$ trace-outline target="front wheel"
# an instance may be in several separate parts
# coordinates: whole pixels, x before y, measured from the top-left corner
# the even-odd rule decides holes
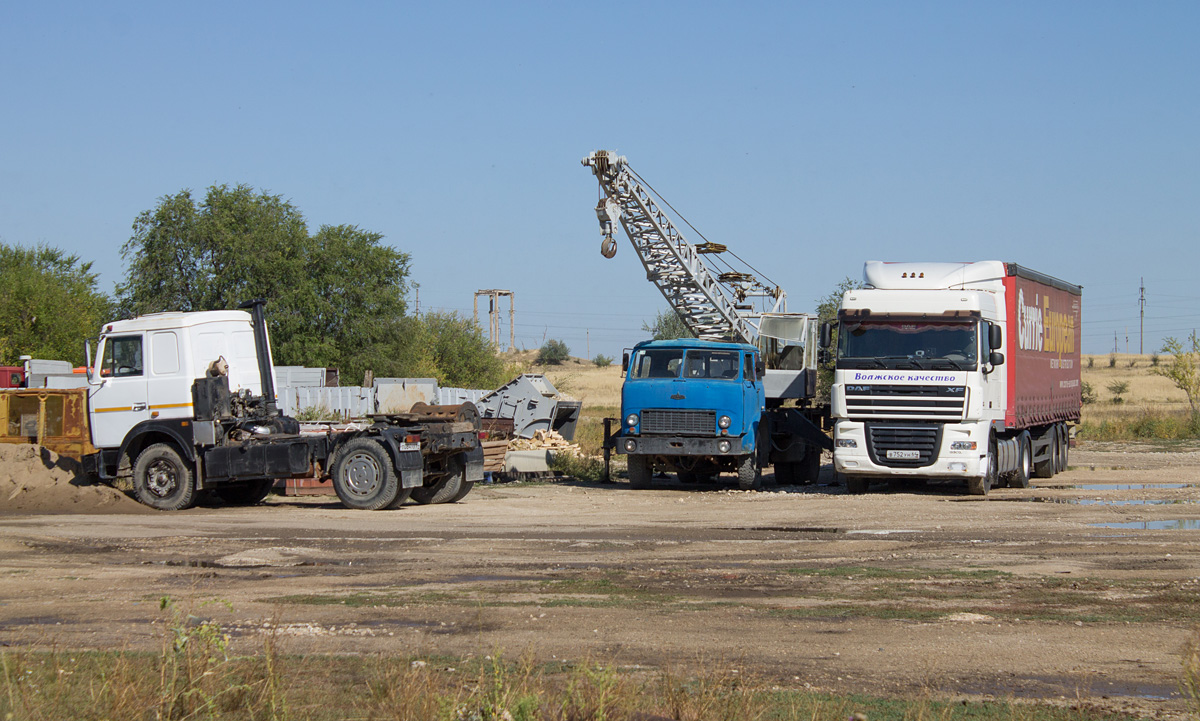
[[[133,468],[133,480],[137,499],[144,504],[160,510],[183,510],[196,504],[196,493],[191,469],[172,444],[160,443],[149,446],[139,454]]]
[[[743,457],[739,463],[737,469],[738,487],[743,490],[759,490],[762,484],[761,479],[761,473],[755,460],[755,454],[750,454]]]
[[[1032,457],[1031,442],[1029,436],[1026,434],[1021,437],[1019,444],[1019,454],[1018,467],[1009,477],[1009,487],[1014,488],[1029,488],[1032,471]]]
[[[996,442],[993,439],[989,441],[988,454],[986,461],[987,465],[987,470],[984,476],[976,478],[970,478],[967,482],[969,495],[986,496],[995,483],[998,477],[997,469],[998,457]]]
[[[628,468],[628,474],[631,488],[636,489],[645,489],[650,487],[652,471],[649,460],[646,456],[638,455],[627,456]]]
[[[379,510],[393,505],[399,496],[399,484],[390,458],[381,444],[370,438],[360,437],[348,441],[339,453],[331,469],[334,489],[342,503],[349,508],[365,510]]]

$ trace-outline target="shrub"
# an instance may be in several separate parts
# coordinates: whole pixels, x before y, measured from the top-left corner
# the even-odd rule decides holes
[[[1137,364],[1137,358],[1129,360],[1127,368],[1135,368]]]
[[[1108,361],[1108,368],[1114,368],[1117,363],[1117,359],[1116,354],[1110,354]]]
[[[540,348],[536,363],[543,365],[560,365],[569,358],[569,348],[563,341],[555,339],[550,339]]]
[[[598,367],[607,367],[613,364],[614,358],[600,354],[597,354],[592,360],[593,364]]]
[[[1081,387],[1082,404],[1089,404],[1093,403],[1097,400],[1095,391],[1091,383],[1084,381]]]
[[[1107,389],[1113,394],[1113,403],[1118,404],[1125,402],[1122,396],[1128,392],[1129,388],[1129,383],[1126,381],[1112,381],[1107,385]]]
[[[599,482],[603,479],[603,462],[593,457],[578,455],[569,451],[552,454],[548,466],[553,470],[561,472],[565,475],[583,481]]]
[[[1094,356],[1089,356],[1087,359],[1087,367],[1091,370],[1094,366],[1095,359]]]
[[[1158,353],[1153,353],[1150,358],[1150,362],[1152,367],[1157,367],[1160,362],[1160,357]]]

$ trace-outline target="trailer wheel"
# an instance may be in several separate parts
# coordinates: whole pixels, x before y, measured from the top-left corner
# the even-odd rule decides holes
[[[757,465],[754,454],[750,454],[743,457],[739,463],[737,469],[738,487],[743,490],[759,490],[762,486],[761,472]]]
[[[377,510],[389,507],[396,501],[400,493],[399,484],[390,458],[381,444],[370,438],[359,437],[348,441],[341,450],[331,469],[334,489],[342,503],[349,508],[365,510]]]
[[[1033,475],[1038,478],[1049,478],[1058,472],[1060,451],[1059,430],[1057,425],[1053,425],[1049,431],[1050,441],[1048,445],[1048,455],[1045,460],[1035,463],[1033,469]]]
[[[182,510],[193,506],[196,501],[196,493],[191,469],[172,444],[160,443],[149,446],[139,454],[133,467],[133,480],[137,499],[144,504],[160,510]]]
[[[631,455],[627,457],[630,487],[634,489],[645,489],[650,487],[651,483],[652,470],[649,460],[646,456],[638,455]]]
[[[1060,424],[1058,439],[1060,443],[1058,458],[1058,472],[1064,472],[1068,470],[1069,452],[1069,430],[1065,424]]]
[[[1012,488],[1029,488],[1033,467],[1031,441],[1028,433],[1023,433],[1018,445],[1019,451],[1018,467],[1008,478],[1008,486]]]
[[[213,493],[227,503],[237,505],[253,505],[261,502],[268,496],[274,484],[274,479],[264,479],[266,480],[253,481],[214,488]]]

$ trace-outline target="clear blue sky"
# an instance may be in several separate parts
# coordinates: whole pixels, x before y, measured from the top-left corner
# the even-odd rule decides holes
[[[566,340],[574,355],[618,354],[665,303],[645,278],[625,237],[614,260],[599,256],[595,180],[578,161],[592,149],[616,149],[709,239],[726,244],[788,290],[792,310],[810,310],[842,277],[860,277],[863,260],[1011,260],[1085,286],[1083,351],[1094,354],[1138,345],[1138,279],[1146,277],[1146,351],[1200,325],[1200,41],[1200,2],[520,3],[8,3],[1,13],[0,240],[12,244],[50,243],[94,262],[107,291],[124,275],[119,251],[137,214],[181,189],[242,183],[290,198],[311,225],[351,223],[384,234],[388,243],[411,254],[422,307],[470,311],[475,289],[500,287],[516,291],[518,345],[537,347],[546,337]]]

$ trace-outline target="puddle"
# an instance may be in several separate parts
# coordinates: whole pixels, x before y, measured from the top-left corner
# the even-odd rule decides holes
[[[1155,490],[1197,488],[1200,484],[1190,483],[1097,483],[1091,484],[1047,485],[1042,488],[1085,490],[1094,491],[1139,490]]]
[[[1125,500],[1115,499],[1087,499],[1069,498],[1031,497],[1023,499],[1008,499],[1008,500],[1090,506],[1144,506],[1167,505],[1183,505],[1196,503],[1196,501],[1188,499],[1129,499]]]
[[[843,531],[835,527],[823,527],[815,526],[811,527],[795,526],[757,526],[755,527],[727,527],[721,530],[736,530],[778,532],[799,533],[842,533]]]
[[[1200,529],[1200,519],[1177,519],[1171,520],[1124,522],[1094,523],[1088,525],[1092,527],[1119,529],[1164,530],[1193,530]]]

